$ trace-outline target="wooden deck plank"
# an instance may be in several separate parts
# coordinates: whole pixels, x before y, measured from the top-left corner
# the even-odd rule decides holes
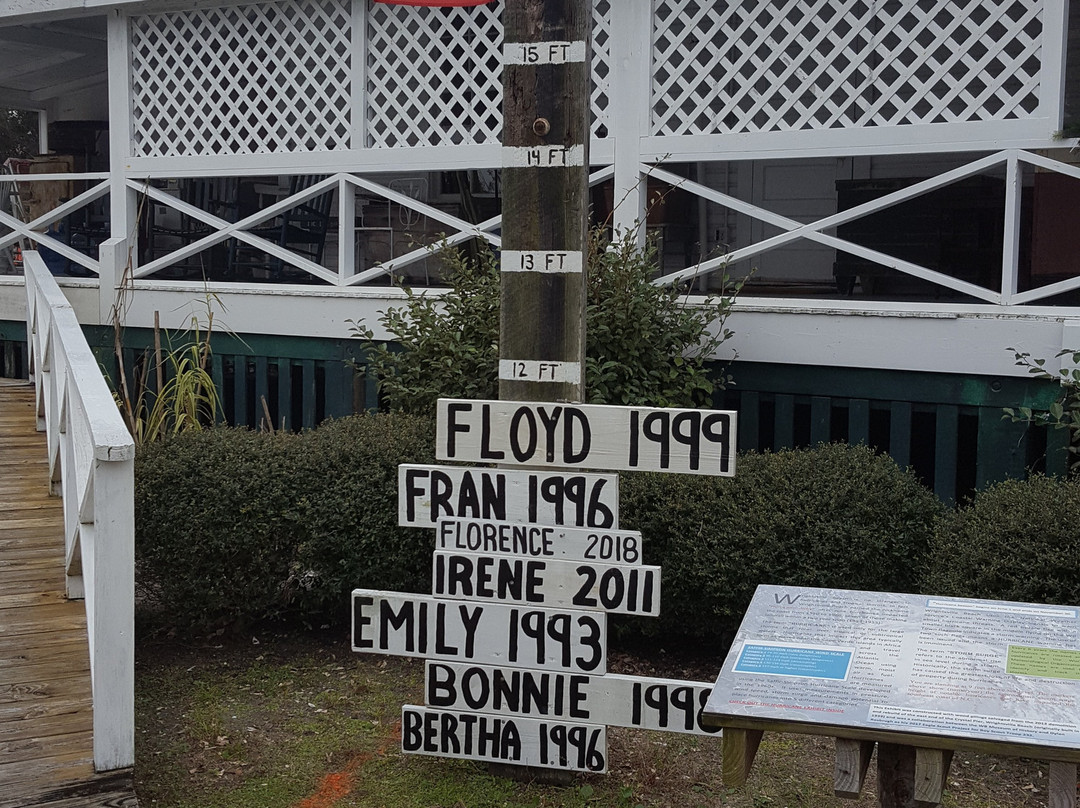
[[[136,808],[131,769],[100,775],[93,770],[92,721],[93,715],[84,603],[65,599],[63,501],[50,493],[48,454],[44,433],[37,432],[33,387],[0,383],[0,785],[0,808],[101,808],[105,806]]]

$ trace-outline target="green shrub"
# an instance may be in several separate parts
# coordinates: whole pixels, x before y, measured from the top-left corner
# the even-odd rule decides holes
[[[687,305],[687,288],[653,285],[656,264],[655,244],[640,248],[630,232],[610,243],[599,228],[591,233],[587,263],[585,392],[588,403],[684,407],[703,406],[728,379],[711,368],[711,359],[732,333],[725,325],[742,282],[732,283],[724,296],[706,295],[695,305]],[[473,256],[448,247],[441,252],[450,288],[439,298],[409,290],[402,306],[386,310],[379,319],[394,341],[369,347],[370,371],[377,377],[380,394],[390,409],[433,415],[438,397],[497,399],[501,298],[499,257],[486,245]],[[353,326],[354,335],[370,341],[374,332],[359,322]]]
[[[403,462],[432,462],[433,425],[427,420],[403,416],[372,415],[347,418],[298,435],[222,428],[176,435],[161,443],[142,447],[136,462],[136,553],[140,594],[162,617],[179,626],[208,626],[248,622],[289,612],[322,622],[345,620],[350,589],[359,586],[396,590],[429,588],[433,532],[396,527],[397,465]]]
[[[216,428],[177,434],[159,442],[142,444],[135,465],[135,505],[137,576],[141,597],[162,611],[162,616],[180,625],[206,625],[235,620],[246,621],[283,610],[282,586],[293,560],[299,496],[291,469],[292,449],[300,438],[290,434],[267,434],[238,429]]]
[[[978,493],[970,504],[941,520],[934,534],[923,586],[926,593],[1026,602],[1076,604],[1080,600],[1080,482],[1037,475],[1025,480],[1008,480]]]
[[[290,597],[304,614],[338,623],[348,620],[349,592],[358,587],[395,591],[419,591],[430,593],[434,529],[399,528],[397,468],[400,463],[432,463],[434,455],[434,423],[428,419],[398,413],[353,417],[326,423],[304,437],[300,464],[307,482],[302,533],[290,582]]]
[[[796,585],[868,590],[915,591],[934,522],[944,505],[911,474],[866,447],[832,444],[806,450],[740,455],[733,479],[654,474],[623,474],[621,486],[621,525],[643,531],[645,562],[663,566],[661,618],[621,621],[623,636],[674,636],[708,642],[715,651],[731,640],[758,584]]]

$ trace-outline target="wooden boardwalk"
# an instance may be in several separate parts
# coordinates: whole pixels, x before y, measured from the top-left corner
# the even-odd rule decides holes
[[[62,500],[49,494],[46,438],[35,430],[33,386],[0,379],[0,808],[106,808],[136,806],[131,769],[100,775],[94,772],[92,750],[92,702],[84,602],[65,600]]]

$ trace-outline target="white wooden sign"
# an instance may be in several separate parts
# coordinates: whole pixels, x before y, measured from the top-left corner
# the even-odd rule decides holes
[[[656,566],[631,566],[453,552],[436,550],[434,554],[432,595],[442,598],[524,604],[549,608],[599,610],[607,612],[658,617],[660,597],[660,568]]]
[[[439,460],[609,470],[634,470],[726,476],[735,474],[736,412],[726,411],[523,402],[439,399],[436,455]]]
[[[428,596],[358,589],[352,592],[352,651],[534,668],[602,674],[606,671],[606,614],[598,612],[521,607],[494,603],[451,602]]]
[[[563,472],[551,472],[402,464],[398,473],[399,526],[435,527],[439,519],[449,517],[493,519],[572,527],[610,529],[618,526],[618,475]]]
[[[442,550],[500,555],[556,558],[564,560],[632,565],[640,564],[642,556],[642,537],[639,531],[612,529],[602,530],[559,527],[518,522],[505,522],[490,520],[446,518],[438,520],[436,532],[436,548]]]
[[[701,726],[700,717],[712,689],[712,683],[608,674],[603,676],[496,667],[449,662],[427,661],[425,681],[425,701],[429,707],[503,715],[513,715],[703,735],[716,735],[720,730]]]
[[[402,710],[402,751],[408,753],[599,773],[607,772],[606,728],[602,726],[432,709],[428,707],[405,705]]]

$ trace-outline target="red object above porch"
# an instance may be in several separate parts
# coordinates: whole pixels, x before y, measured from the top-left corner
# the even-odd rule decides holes
[[[435,7],[455,7],[476,6],[486,4],[493,0],[373,0],[377,3],[399,5],[420,6]]]

